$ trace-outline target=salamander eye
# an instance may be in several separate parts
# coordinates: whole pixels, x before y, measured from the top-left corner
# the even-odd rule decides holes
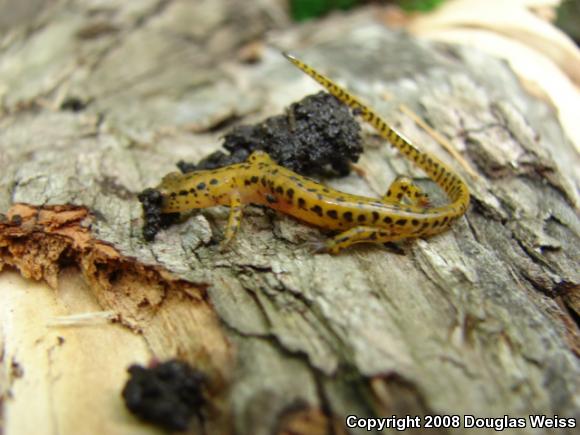
[[[250,156],[248,160],[253,163],[260,162],[270,163],[271,159],[267,153],[263,151],[257,150],[259,151],[254,151]]]

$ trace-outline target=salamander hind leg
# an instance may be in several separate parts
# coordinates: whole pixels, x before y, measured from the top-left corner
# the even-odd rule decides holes
[[[339,234],[330,239],[325,242],[321,242],[316,250],[319,253],[325,252],[331,254],[337,254],[342,250],[358,243],[366,243],[383,244],[389,242],[396,242],[407,237],[405,235],[395,234],[384,228],[371,227],[367,226],[357,226]]]
[[[240,196],[237,194],[233,194],[230,198],[230,211],[228,219],[227,227],[226,227],[224,239],[219,247],[223,250],[227,248],[235,236],[240,226],[243,214],[243,205]]]
[[[430,203],[428,195],[421,190],[412,180],[412,179],[406,176],[398,176],[391,184],[386,194],[381,199],[382,202],[389,204],[401,204],[405,198],[411,205],[423,207],[430,207]]]

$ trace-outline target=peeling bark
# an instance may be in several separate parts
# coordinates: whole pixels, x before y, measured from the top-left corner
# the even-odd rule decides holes
[[[265,209],[248,208],[239,236],[229,252],[220,252],[217,245],[227,217],[227,209],[208,209],[159,234],[153,244],[143,242],[138,191],[153,185],[181,159],[196,160],[217,148],[223,131],[211,129],[234,117],[250,121],[272,115],[317,87],[272,50],[266,49],[260,62],[250,67],[232,61],[232,55],[271,26],[272,15],[263,6],[241,13],[225,0],[208,6],[206,2],[152,1],[95,11],[81,1],[76,10],[53,6],[29,33],[14,28],[13,39],[0,45],[0,74],[3,114],[0,124],[0,211],[8,216],[0,224],[0,265],[16,268],[22,275],[61,288],[61,269],[75,265],[100,309],[115,311],[122,326],[141,335],[151,358],[181,357],[209,375],[211,398],[203,424],[207,433],[345,433],[344,416],[455,414],[490,416],[542,414],[580,417],[578,398],[580,220],[577,211],[579,158],[558,124],[552,108],[526,94],[505,64],[466,49],[427,45],[373,23],[372,10],[280,31],[269,40],[272,47],[295,48],[306,61],[346,84],[422,148],[433,152],[465,175],[464,170],[398,108],[403,103],[421,115],[469,161],[479,175],[467,178],[474,199],[468,214],[442,235],[409,243],[403,256],[370,246],[358,247],[335,257],[309,254],[302,243],[321,236],[319,231]],[[366,175],[328,181],[335,187],[373,197],[381,194],[395,174],[423,175],[384,144],[367,134],[367,148],[360,164]],[[35,366],[21,366],[13,358],[25,346],[5,337],[15,327],[3,316],[0,326],[2,365],[14,374],[1,388],[4,409],[11,407],[9,393]],[[445,201],[432,183],[419,181],[435,200]],[[192,433],[202,433],[201,422],[193,422]],[[70,415],[92,412],[79,406]],[[64,428],[67,416],[53,417]],[[117,426],[118,433],[132,433],[125,427]]]

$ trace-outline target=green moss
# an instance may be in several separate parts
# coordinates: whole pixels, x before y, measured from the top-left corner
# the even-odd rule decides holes
[[[405,10],[410,11],[417,11],[426,12],[430,11],[434,9],[441,4],[445,0],[400,0],[399,2],[401,7]]]
[[[358,0],[290,0],[290,5],[292,18],[296,21],[302,21],[314,18],[319,17],[335,9],[347,10],[363,2]],[[441,4],[445,0],[398,0],[394,2],[399,4],[404,10],[411,11],[416,11],[427,12],[432,10]]]
[[[580,0],[569,0],[562,2],[558,10],[556,25],[576,41],[577,44],[580,44]]]
[[[302,21],[321,16],[335,9],[340,9],[344,10],[349,9],[357,3],[357,0],[291,0],[290,4],[291,6],[291,14],[294,20],[298,21]]]

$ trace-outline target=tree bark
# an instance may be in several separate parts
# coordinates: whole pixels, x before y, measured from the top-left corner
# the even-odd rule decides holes
[[[89,2],[53,3],[32,21],[12,27],[0,48],[0,77],[3,111],[0,123],[0,211],[7,215],[0,225],[0,266],[11,266],[28,279],[47,281],[52,292],[29,281],[24,288],[13,285],[20,279],[4,271],[0,326],[1,400],[6,434],[23,433],[41,423],[45,433],[79,433],[129,433],[157,432],[129,415],[119,398],[129,363],[179,357],[205,373],[209,380],[204,421],[193,421],[190,433],[346,433],[345,417],[448,414],[496,417],[538,414],[580,417],[578,351],[580,221],[577,213],[580,160],[548,104],[528,95],[506,65],[470,49],[420,42],[375,22],[373,9],[294,27],[274,21],[271,5],[239,10],[233,0],[214,2],[149,1],[98,9]],[[372,246],[356,247],[336,256],[310,254],[303,243],[322,236],[318,230],[260,207],[247,208],[241,231],[228,252],[220,252],[218,243],[227,219],[227,208],[207,209],[160,233],[152,244],[140,235],[143,222],[137,192],[155,185],[181,159],[195,161],[218,148],[225,124],[240,118],[249,123],[277,113],[319,86],[293,68],[277,51],[292,51],[366,100],[420,148],[437,154],[467,179],[473,198],[468,214],[442,235],[409,243],[403,256]],[[366,175],[327,181],[336,188],[378,197],[397,174],[425,177],[368,130],[360,166]],[[468,161],[474,176],[399,108],[403,104],[419,114]],[[237,56],[275,25],[258,64],[242,64]],[[113,323],[99,323],[96,315],[87,325],[63,326],[56,317],[103,311]],[[446,201],[429,180],[419,182],[439,204]],[[529,423],[522,433],[532,433]]]

